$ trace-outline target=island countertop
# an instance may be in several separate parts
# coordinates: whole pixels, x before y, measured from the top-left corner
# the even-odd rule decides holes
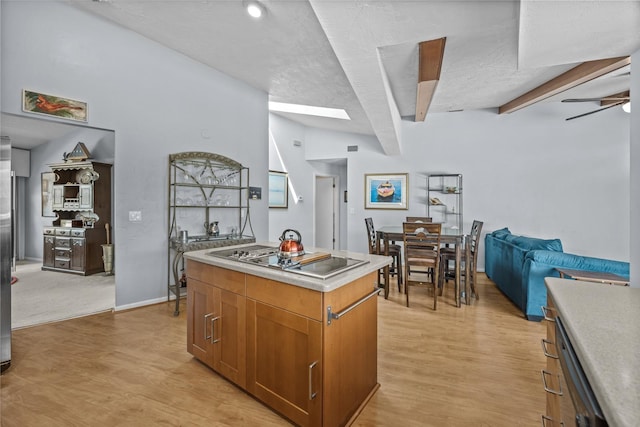
[[[640,288],[617,286],[548,277],[545,282],[574,349],[609,425],[624,427],[637,426],[640,416]]]
[[[278,243],[268,242],[257,242],[255,243],[211,249],[207,249],[185,252],[184,257],[190,260],[220,267],[261,277],[322,292],[329,292],[349,283],[365,275],[384,267],[392,262],[391,257],[346,251],[330,250],[319,248],[305,247],[306,252],[327,252],[334,256],[347,257],[360,260],[368,261],[367,263],[323,280],[283,270],[256,265],[231,259],[227,259],[209,255],[209,253],[219,250],[227,250],[252,246],[257,244],[274,247],[278,247]]]

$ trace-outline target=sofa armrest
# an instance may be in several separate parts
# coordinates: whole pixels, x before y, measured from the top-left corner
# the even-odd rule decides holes
[[[546,304],[546,287],[544,281],[544,277],[560,277],[557,268],[564,268],[577,270],[607,272],[629,278],[629,263],[618,261],[584,256],[554,251],[536,250],[527,253],[522,272],[522,284],[525,295],[525,314],[529,320],[540,320],[543,315],[540,307]]]

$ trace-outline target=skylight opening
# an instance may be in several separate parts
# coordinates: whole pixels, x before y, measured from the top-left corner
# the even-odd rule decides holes
[[[272,111],[282,112],[315,116],[332,118],[346,120],[350,120],[350,117],[344,109],[339,109],[304,105],[298,104],[293,104],[277,102],[269,102],[269,110]]]

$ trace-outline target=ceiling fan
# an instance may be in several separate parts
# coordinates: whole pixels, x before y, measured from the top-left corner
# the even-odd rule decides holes
[[[582,117],[602,111],[613,107],[630,103],[630,91],[623,92],[604,97],[596,98],[581,98],[563,99],[562,102],[600,102],[601,108],[585,113],[575,116],[567,118],[566,121],[571,120]]]

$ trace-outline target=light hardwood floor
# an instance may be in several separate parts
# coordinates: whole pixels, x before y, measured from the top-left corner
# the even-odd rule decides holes
[[[191,357],[186,351],[186,319],[184,311],[176,319],[172,304],[161,304],[123,312],[107,313],[14,331],[12,367],[1,377],[0,423],[3,427],[60,426],[283,426],[289,423]],[[425,289],[412,289],[410,309],[404,306],[404,298],[392,284],[389,300],[379,297],[378,333],[379,337],[378,379],[381,386],[355,422],[356,426],[538,426],[546,405],[539,372],[546,363],[539,343],[545,334],[545,324],[526,321],[518,310],[481,273],[479,286],[480,300],[470,306],[454,307],[451,292],[439,302],[437,312],[431,310],[432,299]]]

